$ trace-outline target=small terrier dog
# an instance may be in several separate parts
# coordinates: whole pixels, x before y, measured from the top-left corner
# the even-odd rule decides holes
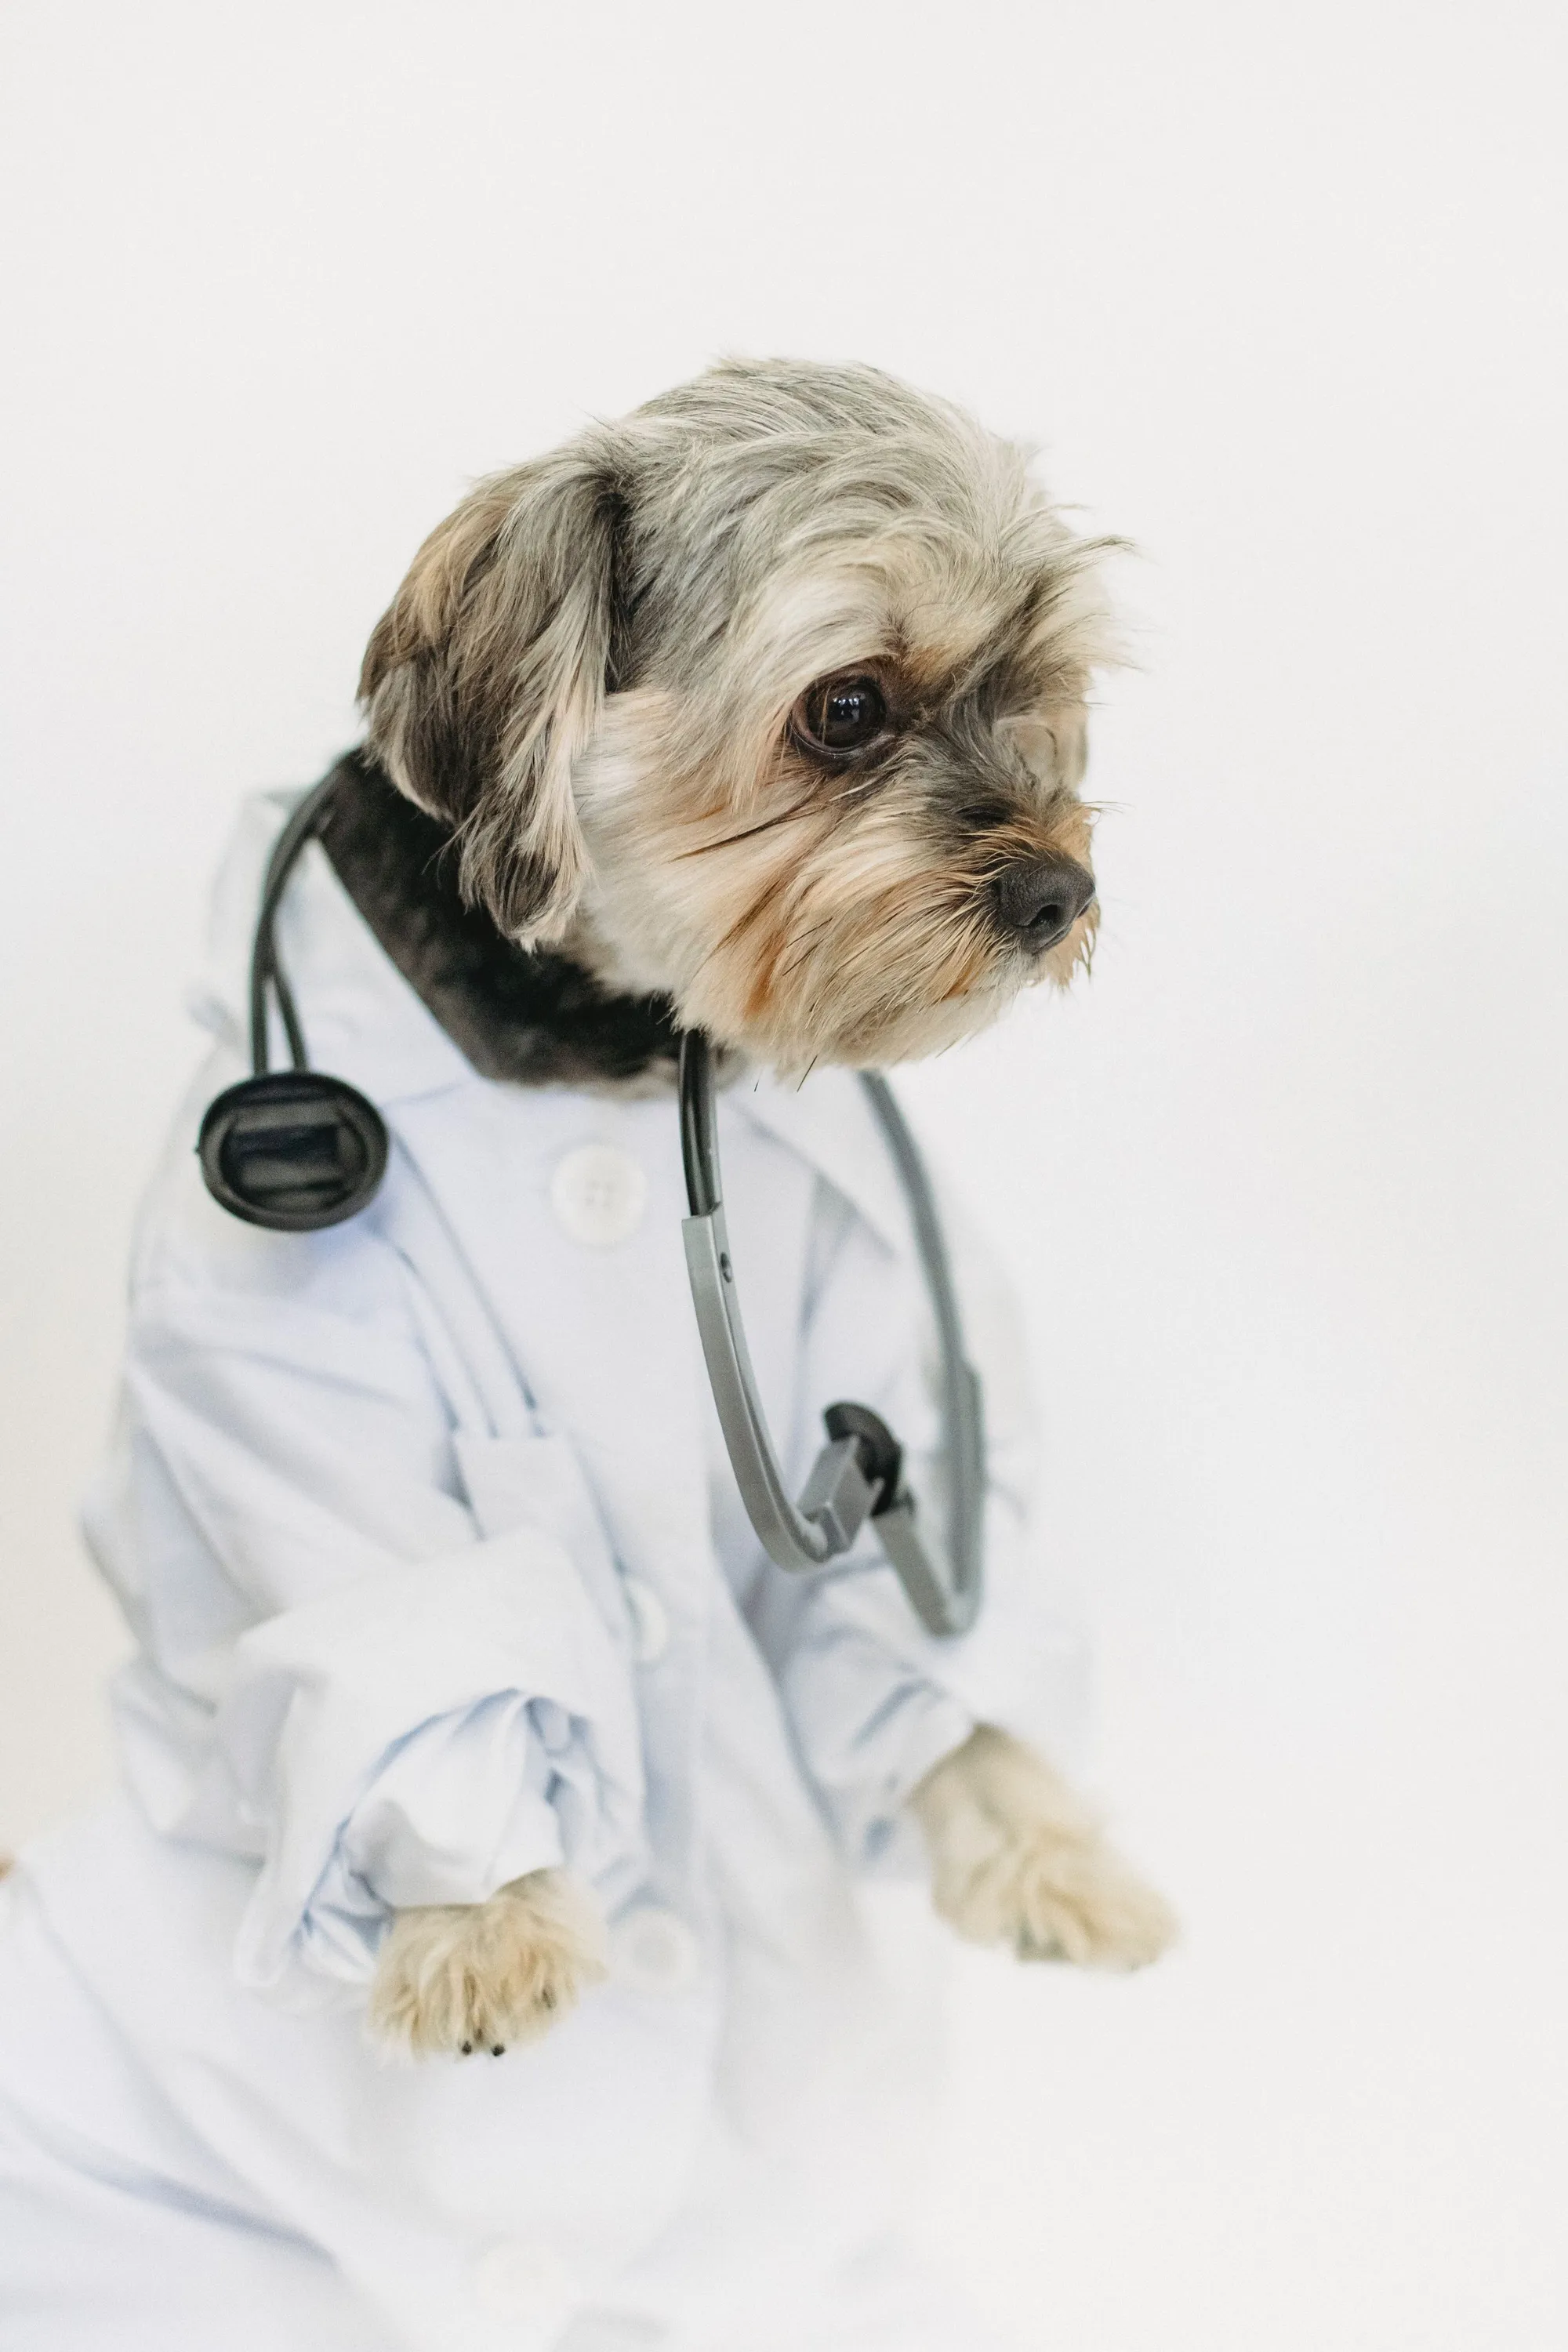
[[[1089,677],[1113,652],[1098,562],[1107,544],[1077,538],[1030,477],[1026,456],[950,407],[868,368],[731,362],[540,459],[485,480],[428,539],[368,646],[362,680],[370,751],[406,796],[453,833],[463,893],[569,992],[585,973],[616,1001],[660,1004],[662,1045],[573,1063],[562,1018],[547,1076],[640,1087],[667,1081],[675,1029],[700,1026],[731,1059],[802,1074],[819,1062],[864,1066],[931,1054],[981,1028],[1032,982],[1065,984],[1089,958],[1098,918],[1083,780]],[[1042,1759],[1001,1730],[982,1727],[914,1791],[938,1910],[963,1937],[1033,1958],[1131,1968],[1156,1958],[1174,1932],[1169,1909],[1116,1856],[1089,1810]],[[559,1869],[512,1882],[485,1904],[403,1910],[384,1942],[370,2013],[380,2034],[417,2053],[495,2049],[541,2032],[602,1969],[603,1932],[589,1896]],[[426,1001],[451,996],[449,1027],[463,1041],[463,1009],[450,975],[425,972]]]

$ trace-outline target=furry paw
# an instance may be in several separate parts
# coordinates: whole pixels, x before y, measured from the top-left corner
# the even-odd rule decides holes
[[[516,1879],[480,1905],[417,1906],[395,1915],[382,1948],[369,2003],[369,2029],[384,2042],[419,2056],[434,2053],[502,2054],[507,2047],[536,2038],[576,2000],[579,1991],[605,1975],[604,1926],[590,1898],[560,1869],[544,1869]]]
[[[978,1943],[1010,1945],[1020,1958],[1125,1969],[1156,1960],[1174,1939],[1177,1923],[1163,1898],[1142,1882],[1107,1843],[1098,1822],[1071,1790],[1031,1750],[994,1727],[983,1727],[921,1781],[910,1799],[932,1857],[932,1895],[938,1911],[965,1939]]]

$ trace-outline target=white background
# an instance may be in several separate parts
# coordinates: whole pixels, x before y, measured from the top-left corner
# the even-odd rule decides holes
[[[77,1549],[71,1517],[109,1411],[132,1205],[195,1044],[180,1013],[209,873],[241,791],[311,778],[349,736],[358,651],[417,541],[470,478],[737,351],[873,359],[1040,443],[1058,493],[1143,550],[1123,576],[1142,667],[1106,683],[1093,767],[1107,932],[1092,982],[910,1082],[1018,1269],[1041,1364],[1055,1553],[1091,1596],[1103,1665],[1098,1785],[1187,1920],[1183,1954],[1136,1983],[1077,1982],[966,1960],[935,2227],[1020,2346],[1120,2352],[1559,2352],[1567,2338],[1564,1832],[1563,929],[1567,919],[1563,22],[1559,5],[1100,0],[966,5],[218,5],[34,3],[5,10],[7,750],[0,944],[5,961],[0,1834],[14,1844],[107,1773],[100,1685],[122,1640]]]

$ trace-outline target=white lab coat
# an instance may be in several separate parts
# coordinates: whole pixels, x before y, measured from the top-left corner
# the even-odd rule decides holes
[[[0,1963],[0,2226],[16,2221],[8,2294],[28,2352],[409,2347],[409,2352],[668,2346],[671,2352],[952,2346],[963,2330],[896,2249],[896,2137],[911,2136],[922,1998],[876,1954],[926,1949],[921,1902],[876,1928],[856,1881],[919,1864],[900,1806],[911,1785],[983,1717],[1062,1749],[1077,1693],[1075,1644],[1043,1608],[1024,1538],[1031,1429],[1004,1297],[954,1233],[970,1346],[984,1375],[989,1435],[988,1597],[978,1632],[952,1644],[926,1637],[869,1541],[843,1574],[795,1580],[761,1555],[723,1461],[686,1286],[678,1127],[672,1104],[479,1079],[380,950],[316,846],[305,853],[279,929],[315,1065],[349,1077],[384,1110],[394,1142],[384,1188],[358,1220],[315,1236],[270,1235],[229,1218],[205,1196],[192,1148],[202,1106],[244,1069],[241,1006],[258,879],[286,803],[251,803],[217,888],[211,968],[196,1008],[216,1041],[179,1118],[138,1232],[121,1420],[86,1525],[140,1645],[113,1696],[126,1787],[106,1808],[35,1847],[5,1887]],[[931,1512],[931,1341],[901,1192],[858,1087],[831,1072],[795,1090],[744,1079],[720,1108],[729,1219],[760,1388],[790,1477],[803,1480],[835,1396],[870,1402],[905,1436]],[[481,1899],[523,1872],[562,1862],[594,1888],[610,1920],[613,1977],[538,2043],[494,2060],[388,2063],[364,2040],[363,1997],[393,1907]]]

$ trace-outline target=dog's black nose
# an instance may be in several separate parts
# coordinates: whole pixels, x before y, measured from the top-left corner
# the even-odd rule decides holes
[[[1001,920],[1031,951],[1043,952],[1058,942],[1094,899],[1096,886],[1091,873],[1069,859],[1060,858],[1026,861],[1008,868],[996,883],[996,903]]]

